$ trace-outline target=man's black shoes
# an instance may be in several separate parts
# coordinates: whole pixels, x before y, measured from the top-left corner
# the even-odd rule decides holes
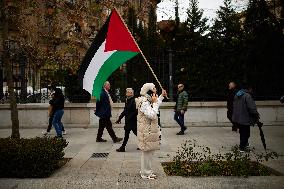
[[[100,138],[101,139],[96,139],[96,142],[107,142],[107,140]]]
[[[177,135],[184,135],[185,133],[184,132],[187,128],[188,127],[183,127],[185,128],[182,128],[180,132],[177,133]]]
[[[122,138],[116,138],[116,139],[112,141],[115,143],[119,142],[123,140]],[[100,138],[101,139],[96,139],[96,142],[107,142],[107,140]]]
[[[184,135],[184,131],[181,131],[176,134],[177,135]]]
[[[114,140],[112,141],[115,143],[119,142],[123,140],[123,138],[118,138],[118,137]]]
[[[261,122],[257,122],[257,126],[260,127],[264,126],[263,125],[263,123]]]
[[[123,147],[121,147],[115,150],[118,152],[125,152],[125,148]]]

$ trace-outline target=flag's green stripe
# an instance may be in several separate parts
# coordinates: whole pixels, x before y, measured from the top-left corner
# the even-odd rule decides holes
[[[99,100],[102,87],[104,83],[108,78],[116,69],[128,60],[138,54],[137,52],[118,51],[116,52],[110,56],[102,66],[99,71],[95,80],[93,86],[92,96],[94,96]]]

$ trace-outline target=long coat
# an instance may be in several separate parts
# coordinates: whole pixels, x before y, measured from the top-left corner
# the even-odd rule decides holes
[[[230,89],[227,95],[227,117],[232,123],[233,108],[234,96],[235,98],[236,90],[234,89]]]
[[[108,93],[103,89],[102,90],[100,96],[100,101],[99,99],[96,103],[96,108],[95,115],[99,117],[100,118],[110,118],[111,116],[111,107]]]
[[[157,117],[159,105],[161,104],[163,97],[160,96],[157,103],[153,103],[152,106],[145,96],[142,96],[138,98],[137,97],[136,104],[138,110],[137,123],[137,127],[138,147],[143,151],[149,151],[156,150],[160,149],[160,138],[161,132],[158,125],[158,117]]]
[[[132,129],[137,130],[137,115],[138,113],[136,108],[135,99],[136,98],[132,97],[128,99],[127,99],[125,103],[125,106],[123,111],[120,115],[118,119],[119,122],[124,116],[125,118],[125,125],[124,129],[126,130],[130,130]]]

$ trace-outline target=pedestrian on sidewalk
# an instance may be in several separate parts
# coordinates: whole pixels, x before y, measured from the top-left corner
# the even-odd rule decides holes
[[[64,129],[64,127],[61,121],[62,118],[64,113],[64,106],[65,98],[61,89],[59,88],[53,87],[54,93],[54,100],[50,102],[51,107],[52,105],[52,109],[54,112],[52,122],[52,124],[54,127],[56,131],[57,137],[62,137],[62,132]]]
[[[47,129],[42,132],[43,135],[45,136],[50,134],[50,131],[52,127],[52,123],[54,116],[54,112],[56,112],[52,109],[54,109],[52,105],[52,104],[55,100],[54,94],[53,92],[51,96],[52,98],[49,102],[48,111],[49,121]],[[66,132],[64,127],[62,123],[62,134],[65,135],[66,135]]]
[[[187,110],[188,102],[188,94],[184,89],[184,84],[180,83],[179,85],[178,83],[178,87],[177,100],[174,109],[175,113],[174,116],[175,121],[178,123],[181,129],[181,131],[176,134],[178,135],[184,135],[184,131],[188,128],[184,125],[184,115]]]
[[[280,102],[283,103],[284,103],[284,95],[280,97]]]
[[[238,129],[236,125],[232,120],[233,110],[233,104],[235,95],[237,91],[237,87],[236,83],[232,81],[233,82],[230,82],[228,86],[227,103],[227,117],[230,121],[232,124],[232,131],[238,132],[237,131]]]
[[[137,121],[137,128],[138,146],[141,150],[142,154],[141,159],[141,169],[140,173],[142,178],[151,179],[156,179],[157,177],[153,172],[151,166],[153,156],[155,150],[160,150],[160,137],[161,133],[158,124],[158,119],[157,115],[159,110],[159,107],[162,101],[167,94],[165,90],[162,91],[162,95],[158,96],[156,93],[157,91],[153,83],[145,83],[141,89],[140,93],[140,97],[136,99],[136,105],[138,110]]]
[[[115,151],[120,152],[125,152],[125,148],[129,138],[129,135],[131,131],[137,136],[137,112],[134,95],[134,90],[131,88],[127,88],[126,91],[126,100],[124,109],[115,123],[117,124],[121,123],[121,120],[124,116],[125,118],[125,127],[124,125],[125,134],[122,146]]]
[[[108,141],[102,138],[104,128],[106,128],[114,143],[119,142],[123,139],[122,138],[118,138],[115,133],[112,127],[112,123],[110,119],[112,115],[111,116],[111,111],[113,103],[113,102],[109,93],[110,88],[110,84],[107,80],[104,84],[103,88],[100,95],[100,100],[97,100],[96,102],[96,106],[95,115],[99,117],[99,126],[97,135],[96,142],[104,142]]]
[[[243,84],[241,89],[237,92],[234,98],[233,109],[233,114],[232,119],[233,121],[239,129],[240,137],[240,143],[239,147],[241,152],[244,152],[248,150],[247,147],[249,146],[249,142],[248,142],[250,135],[250,126],[256,124],[262,124],[259,120],[259,114],[257,110],[256,104],[251,95],[252,90],[251,86],[245,83],[246,84]]]

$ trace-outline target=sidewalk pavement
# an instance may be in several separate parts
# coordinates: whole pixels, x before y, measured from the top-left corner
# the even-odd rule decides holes
[[[104,132],[103,138],[108,140],[108,142],[102,143],[96,143],[97,128],[89,128],[85,129],[81,128],[66,128],[68,134],[64,136],[69,143],[65,150],[65,157],[73,159],[48,178],[40,179],[14,179],[0,178],[0,189],[49,189],[62,188],[75,189],[80,188],[84,189],[91,188],[106,189],[124,188],[122,189],[143,188],[163,189],[172,188],[180,189],[187,188],[229,188],[262,189],[275,188],[283,188],[284,184],[284,176],[254,176],[246,178],[242,177],[187,177],[167,176],[164,172],[160,162],[170,161],[175,154],[179,146],[189,139],[195,139],[198,145],[204,145],[210,147],[212,152],[224,152],[229,151],[231,147],[239,143],[239,134],[231,131],[231,127],[189,127],[184,136],[177,136],[178,128],[173,126],[172,128],[162,128],[162,145],[160,151],[156,151],[152,166],[158,177],[158,180],[149,180],[140,178],[139,172],[140,168],[140,158],[141,152],[137,150],[136,139],[135,135],[131,133],[125,153],[120,153],[115,151],[121,144],[112,142],[106,130]],[[284,174],[284,126],[268,126],[263,128],[266,139],[267,148],[276,152],[281,155],[278,160],[271,160],[265,164]],[[264,152],[257,127],[251,129],[250,145],[255,148],[255,152]],[[21,137],[30,137],[41,136],[42,129],[20,129]],[[91,158],[91,154],[98,152],[110,153],[107,158]],[[11,133],[11,129],[0,129],[0,137],[8,137]],[[124,133],[123,128],[114,128],[118,137],[123,137]],[[55,132],[53,129],[51,136],[55,136]]]

